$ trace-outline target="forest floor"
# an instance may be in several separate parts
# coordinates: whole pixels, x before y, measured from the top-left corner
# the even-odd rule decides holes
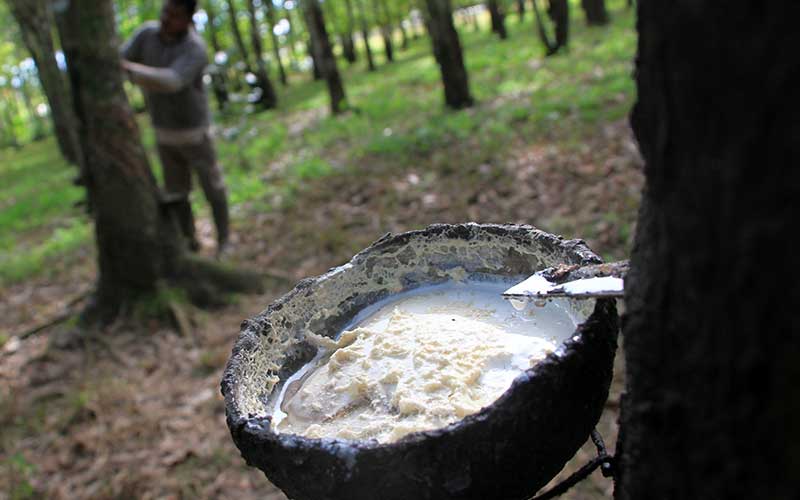
[[[635,96],[631,77],[635,38],[632,13],[615,8],[611,27],[589,30],[573,19],[571,52],[544,61],[530,22],[508,21],[511,39],[501,43],[485,32],[464,31],[466,59],[478,105],[458,113],[443,110],[436,69],[423,38],[373,75],[356,66],[344,73],[350,101],[359,110],[338,118],[327,117],[322,84],[297,80],[284,92],[281,111],[245,115],[240,107],[220,118],[219,150],[231,193],[236,244],[230,261],[268,274],[267,288],[262,295],[233,297],[227,307],[212,311],[191,311],[192,332],[184,337],[146,315],[113,325],[99,335],[79,335],[71,319],[22,339],[22,335],[81,305],[96,279],[90,222],[73,205],[82,195],[68,183],[73,171],[57,159],[53,142],[36,143],[16,152],[0,152],[0,469],[0,498],[284,498],[259,472],[246,466],[228,435],[219,387],[220,375],[243,319],[254,315],[300,280],[341,264],[384,233],[420,228],[435,222],[522,222],[571,238],[582,238],[605,259],[625,258],[629,254],[643,178],[641,161],[626,119]],[[624,368],[618,356],[614,383],[599,428],[613,452]],[[596,472],[563,499],[609,498],[613,483]],[[213,229],[202,196],[195,192],[195,205],[203,207],[197,225],[208,256],[213,254]],[[562,476],[594,456],[589,442],[563,470]],[[152,144],[151,133],[145,129],[145,143]]]

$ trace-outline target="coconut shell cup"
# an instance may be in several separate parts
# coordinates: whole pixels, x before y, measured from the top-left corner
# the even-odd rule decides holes
[[[305,331],[334,338],[363,308],[393,294],[426,285],[489,276],[521,280],[539,270],[561,264],[589,265],[601,261],[581,240],[566,240],[525,225],[485,225],[473,224],[433,225],[423,230],[385,236],[344,264],[319,277],[306,279],[255,317],[245,321],[224,373],[222,385],[228,425],[234,441],[248,464],[258,468],[290,498],[299,500],[342,499],[526,499],[552,479],[583,444],[598,421],[608,394],[617,339],[618,317],[613,299],[573,301],[569,305],[585,319],[571,336],[543,361],[520,374],[500,398],[476,413],[443,428],[410,434],[395,442],[383,444],[373,440],[315,439],[275,432],[271,426],[271,412],[280,384],[316,355],[316,347],[305,339]]]

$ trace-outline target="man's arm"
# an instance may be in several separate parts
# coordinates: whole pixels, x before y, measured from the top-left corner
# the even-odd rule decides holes
[[[129,74],[131,79],[134,83],[151,92],[168,93],[174,93],[191,84],[203,71],[207,64],[207,57],[203,48],[192,48],[173,62],[169,67],[161,68],[149,66],[126,60],[122,60],[122,66]]]
[[[123,69],[127,71],[132,82],[138,85],[144,89],[151,92],[168,93],[173,93],[178,91],[185,86],[185,83],[178,73],[170,67],[164,68],[160,68],[148,66],[123,59],[121,64]]]

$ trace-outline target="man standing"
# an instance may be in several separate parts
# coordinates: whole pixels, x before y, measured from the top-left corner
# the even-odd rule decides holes
[[[194,252],[201,248],[195,234],[194,219],[189,199],[192,171],[196,172],[205,195],[211,206],[218,239],[217,257],[222,256],[229,248],[229,219],[226,190],[210,134],[210,121],[208,101],[203,82],[203,72],[208,63],[205,44],[194,28],[192,18],[197,6],[197,0],[164,0],[160,22],[146,22],[122,48],[122,66],[129,74],[131,81],[142,88],[155,132],[159,155],[163,169],[167,202],[175,206],[182,231]]]

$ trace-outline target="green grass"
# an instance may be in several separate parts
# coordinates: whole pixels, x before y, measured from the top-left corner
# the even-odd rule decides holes
[[[254,210],[272,210],[274,203],[290,203],[299,187],[309,179],[334,175],[355,165],[392,169],[421,164],[454,169],[455,161],[484,163],[503,156],[512,144],[548,138],[566,146],[578,146],[583,138],[599,124],[625,116],[634,100],[635,87],[631,78],[636,39],[632,11],[624,9],[624,0],[609,1],[613,23],[603,28],[586,28],[578,2],[573,2],[569,52],[545,60],[529,14],[521,25],[514,14],[506,19],[510,38],[502,42],[488,32],[486,18],[479,33],[466,26],[460,29],[471,86],[478,105],[457,113],[444,108],[438,68],[433,60],[427,37],[413,41],[407,51],[396,50],[396,63],[385,64],[379,41],[373,41],[378,72],[367,72],[363,54],[353,67],[339,61],[349,102],[355,110],[338,117],[328,116],[328,101],[323,82],[311,82],[307,75],[292,74],[289,88],[278,87],[281,109],[245,115],[241,103],[216,121],[225,134],[217,142],[235,218]],[[48,265],[72,254],[82,246],[91,245],[91,224],[75,205],[84,194],[69,182],[76,172],[59,157],[52,138],[14,150],[0,150],[0,285],[7,285],[40,274]],[[152,134],[145,116],[141,117],[143,137],[156,171],[157,163]],[[208,210],[198,189],[194,191],[195,206]],[[456,147],[462,151],[456,160],[443,153]]]

